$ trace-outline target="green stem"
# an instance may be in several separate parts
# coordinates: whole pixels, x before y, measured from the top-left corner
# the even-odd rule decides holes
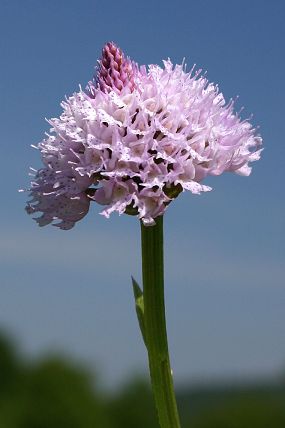
[[[175,396],[168,349],[165,314],[164,295],[164,278],[163,255],[163,217],[156,218],[156,226],[146,227],[141,222],[143,290],[144,312],[144,324],[149,362],[150,374],[153,392],[161,428],[180,428],[180,425]]]

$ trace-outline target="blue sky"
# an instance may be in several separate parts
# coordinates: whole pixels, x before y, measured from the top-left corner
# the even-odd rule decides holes
[[[183,194],[171,205],[165,217],[166,296],[169,337],[174,374],[178,383],[193,379],[269,376],[285,368],[284,203],[285,120],[283,80],[285,75],[284,38],[285,3],[281,0],[269,1],[167,1],[121,2],[78,1],[2,0],[0,8],[1,86],[2,193],[0,257],[1,271],[0,298],[0,327],[12,333],[27,354],[34,356],[57,350],[81,359],[97,369],[103,381],[113,386],[134,371],[146,371],[147,363],[134,312],[130,280],[131,273],[140,281],[140,249],[138,220],[127,216],[113,216],[109,221],[99,216],[95,205],[88,216],[68,233],[52,227],[40,229],[24,212],[26,195],[16,193],[18,188],[28,187],[28,166],[40,167],[38,152],[29,146],[40,141],[49,127],[44,118],[55,117],[61,113],[60,101],[89,81],[104,42],[113,40],[132,58],[142,64],[160,63],[167,57],[180,64],[184,56],[190,69],[194,63],[207,71],[208,79],[217,83],[227,99],[238,95],[237,110],[244,106],[243,117],[249,117],[253,112],[253,123],[260,128],[265,148],[261,161],[254,164],[252,175],[248,178],[225,174],[207,181],[215,190],[202,196]]]

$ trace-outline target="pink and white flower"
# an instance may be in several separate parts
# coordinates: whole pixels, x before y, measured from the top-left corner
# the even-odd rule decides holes
[[[234,113],[232,100],[227,105],[217,86],[211,83],[198,71],[186,72],[182,65],[174,65],[168,60],[163,62],[163,67],[156,65],[141,67],[123,55],[121,50],[110,42],[104,47],[95,78],[85,91],[81,90],[62,103],[63,113],[59,118],[51,119],[51,135],[38,144],[44,166],[36,173],[30,189],[32,198],[27,207],[28,213],[41,212],[42,216],[36,219],[40,226],[59,220],[56,225],[63,229],[69,229],[88,212],[90,202],[95,201],[105,206],[102,214],[108,217],[113,212],[135,214],[147,225],[155,225],[155,218],[163,214],[169,204],[181,192],[187,190],[195,194],[212,190],[201,182],[209,175],[219,175],[227,171],[249,176],[251,170],[249,163],[260,158],[262,140],[248,121],[243,121]]]

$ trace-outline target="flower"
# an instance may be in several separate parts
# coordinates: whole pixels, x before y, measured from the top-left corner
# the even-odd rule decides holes
[[[221,175],[225,170],[248,176],[251,171],[249,163],[260,158],[262,139],[247,120],[242,121],[234,111],[233,101],[226,103],[217,86],[211,83],[201,74],[201,70],[186,72],[183,65],[172,65],[171,60],[163,61],[163,67],[155,65],[140,67],[124,55],[114,43],[106,43],[95,77],[88,85],[85,91],[81,90],[62,103],[63,112],[61,116],[50,120],[51,134],[38,145],[44,166],[36,173],[30,189],[32,199],[27,206],[28,213],[41,212],[42,216],[36,219],[40,226],[59,220],[55,225],[67,230],[87,214],[90,202],[94,201],[105,206],[102,214],[108,217],[114,211],[137,215],[145,225],[154,225],[156,217],[162,215],[171,201],[181,192],[187,190],[195,194],[212,190],[200,182],[209,175]]]

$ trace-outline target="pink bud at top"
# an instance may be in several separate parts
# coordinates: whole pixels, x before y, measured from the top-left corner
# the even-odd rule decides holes
[[[112,42],[109,42],[103,47],[101,59],[98,61],[99,65],[97,75],[97,79],[100,90],[104,92],[109,92],[113,90],[119,94],[124,88],[128,87],[132,93],[135,87],[134,78],[138,70],[137,64],[125,57],[121,49]]]

